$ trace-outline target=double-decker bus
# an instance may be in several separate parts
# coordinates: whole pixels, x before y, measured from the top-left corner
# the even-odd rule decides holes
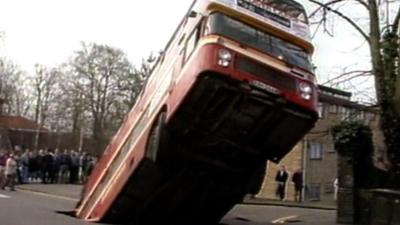
[[[110,142],[85,186],[83,195],[75,210],[78,217],[91,221],[102,221],[115,223],[150,224],[203,224],[216,222],[249,192],[248,184],[259,178],[267,159],[278,163],[313,126],[317,119],[317,88],[310,57],[313,51],[313,46],[310,41],[308,23],[304,7],[292,0],[198,0],[193,3],[181,22],[152,70],[151,74],[138,99],[117,133]]]

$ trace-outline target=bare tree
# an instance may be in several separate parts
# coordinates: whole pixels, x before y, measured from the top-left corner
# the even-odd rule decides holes
[[[400,53],[399,42],[400,10],[398,1],[380,0],[332,0],[325,2],[314,0],[308,0],[318,6],[317,10],[310,14],[314,16],[319,14],[319,24],[323,26],[325,31],[329,32],[325,23],[329,20],[327,16],[333,14],[342,19],[355,29],[362,38],[368,43],[371,60],[371,67],[375,82],[377,100],[381,110],[381,128],[384,134],[388,155],[391,162],[391,170],[392,180],[400,178],[400,78],[400,61],[399,57]],[[350,3],[355,4],[365,13],[367,21],[367,27],[364,27],[360,21],[353,18],[351,14],[343,11],[343,4],[348,4]],[[390,182],[390,186],[400,188],[400,182]]]
[[[139,76],[133,72],[133,68],[126,56],[121,50],[110,47],[106,45],[89,44],[89,45],[82,43],[82,49],[76,52],[72,64],[74,71],[74,79],[78,82],[76,88],[80,89],[78,97],[86,104],[83,108],[87,109],[90,115],[93,139],[97,142],[99,150],[103,147],[109,138],[119,126],[122,119],[126,113],[128,108],[123,104],[126,104],[126,99],[133,96],[137,93],[136,87],[140,85],[140,78],[135,76]]]
[[[40,129],[44,126],[47,121],[48,116],[55,101],[56,94],[55,94],[58,89],[57,86],[57,82],[59,75],[58,71],[55,69],[50,69],[43,65],[35,64],[35,74],[30,78],[32,87],[32,94],[35,100],[34,117],[35,122],[39,124],[36,133],[35,144],[34,148],[36,149],[38,145],[40,136]]]
[[[39,125],[44,125],[46,121],[47,115],[52,103],[54,102],[55,94],[57,90],[57,81],[59,73],[56,69],[50,69],[42,65],[36,64],[35,67],[35,74],[31,79],[33,87],[33,94],[35,98],[35,103],[34,118],[35,122],[41,124]]]
[[[25,89],[25,81],[23,78],[24,72],[16,65],[10,61],[4,58],[0,58],[0,98],[4,99],[7,103],[4,109],[4,113],[8,114],[17,115],[27,115],[29,108],[29,98]]]
[[[147,60],[143,59],[141,64],[138,68],[134,66],[128,75],[118,81],[118,86],[120,93],[124,100],[122,108],[125,108],[125,112],[129,110],[133,105],[136,101],[137,97],[141,90],[141,89],[151,72],[152,67],[152,63],[155,61],[155,57],[151,53]]]

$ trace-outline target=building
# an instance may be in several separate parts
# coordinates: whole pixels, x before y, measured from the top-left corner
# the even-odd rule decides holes
[[[35,140],[25,140],[26,138],[26,134],[33,134],[31,139],[33,139],[37,135],[44,132],[48,132],[48,130],[33,121],[21,116],[14,116],[4,115],[3,112],[2,107],[5,102],[4,100],[0,99],[0,148],[5,149],[13,149],[18,142],[18,145],[26,145],[30,147],[34,145]]]
[[[286,200],[294,200],[294,186],[291,180],[293,172],[300,168],[303,172],[303,181],[304,185],[303,194],[304,201],[319,201],[325,204],[334,204],[334,187],[333,183],[337,176],[337,152],[335,151],[331,133],[331,128],[342,121],[357,120],[363,121],[371,127],[373,131],[376,152],[375,157],[377,162],[384,162],[382,147],[379,141],[383,140],[381,135],[378,130],[378,117],[377,110],[368,106],[351,101],[351,93],[323,86],[319,86],[319,114],[320,118],[313,129],[309,132],[303,140],[299,142],[291,152],[277,165],[271,162],[268,163],[265,180],[263,185],[257,197],[272,199],[276,199],[275,193],[277,185],[275,181],[275,177],[280,165],[285,165],[290,175],[286,189]]]
[[[0,149],[6,149],[11,150],[18,146],[22,148],[37,149],[43,149],[48,148],[53,149],[57,148],[62,149],[68,149],[83,150],[95,154],[94,143],[92,139],[69,133],[53,132],[31,120],[21,116],[2,115],[2,106],[5,102],[0,99]]]

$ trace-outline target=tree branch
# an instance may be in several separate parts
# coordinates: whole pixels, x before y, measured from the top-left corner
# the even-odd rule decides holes
[[[392,31],[395,35],[396,34],[399,28],[400,24],[400,9],[398,9],[395,19],[394,19]]]
[[[326,8],[327,7],[335,4],[338,3],[345,1],[346,0],[333,0],[327,3],[323,4],[325,6],[321,6],[319,7],[311,13],[309,15],[310,18],[314,16],[315,16],[315,14],[323,8]],[[368,10],[370,10],[370,8],[368,4],[362,0],[353,0],[359,3],[363,6]]]
[[[357,71],[352,71],[343,73],[323,83],[322,85],[333,84],[339,84],[348,81],[357,77],[366,76],[368,76],[372,74],[372,71],[368,70],[355,70]],[[343,78],[347,78],[344,80],[336,81],[338,80]],[[334,82],[335,80],[335,83],[332,82]]]
[[[343,1],[345,0],[331,0],[333,1],[324,4],[324,6],[321,6],[319,7],[311,13],[309,15],[310,18],[314,16],[315,16],[315,14],[323,8],[326,8],[324,7],[329,6]]]
[[[362,0],[354,0],[356,1],[366,8],[369,12],[370,8],[368,4]]]
[[[339,11],[332,8],[328,5],[330,3],[324,4],[315,0],[308,0],[311,2],[318,5],[323,8],[334,13],[340,17],[345,20],[351,25],[360,33],[362,37],[364,37],[369,44],[370,40],[367,34],[351,19],[345,15],[343,14]]]

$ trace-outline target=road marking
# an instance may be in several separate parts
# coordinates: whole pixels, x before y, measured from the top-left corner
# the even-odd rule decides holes
[[[25,189],[21,188],[17,189],[23,192],[30,193],[35,195],[39,195],[41,196],[55,198],[64,200],[77,202],[80,199],[71,197],[64,196],[43,192],[32,190]]]
[[[10,198],[10,196],[0,194],[0,198]]]
[[[292,215],[294,216],[290,216],[279,218],[270,222],[274,223],[272,224],[282,224],[286,222],[288,221],[286,220],[289,220],[294,219],[298,217],[297,215]]]

